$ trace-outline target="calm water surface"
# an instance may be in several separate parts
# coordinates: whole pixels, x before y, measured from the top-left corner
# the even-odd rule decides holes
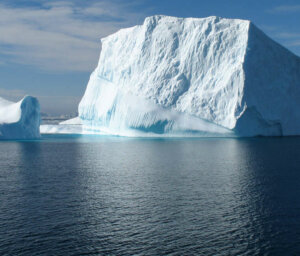
[[[300,255],[300,138],[210,139],[177,139],[169,140],[112,138],[106,137],[54,137],[48,136],[39,141],[0,142],[0,255],[201,255]]]

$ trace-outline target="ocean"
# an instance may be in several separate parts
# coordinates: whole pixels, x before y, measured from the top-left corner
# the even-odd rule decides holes
[[[0,141],[0,255],[201,255],[300,255],[300,137],[270,138],[258,138],[148,139],[98,136],[47,135],[36,141]]]

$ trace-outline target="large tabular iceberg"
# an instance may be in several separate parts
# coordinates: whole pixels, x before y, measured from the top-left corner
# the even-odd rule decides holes
[[[40,137],[39,127],[40,125],[40,107],[37,99],[33,97],[27,96],[20,101],[16,103],[8,101],[0,97],[0,139],[31,139]]]
[[[171,135],[222,136],[289,135],[300,134],[300,58],[296,56],[269,38],[249,21],[214,17],[202,18],[179,18],[163,16],[146,17],[143,25],[125,29],[102,39],[102,49],[98,66],[92,74],[85,93],[79,105],[79,114],[85,131],[97,131],[121,135],[166,134]]]

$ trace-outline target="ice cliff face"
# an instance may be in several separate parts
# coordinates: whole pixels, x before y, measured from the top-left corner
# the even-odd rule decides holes
[[[37,99],[29,96],[26,96],[20,101],[16,103],[11,102],[4,99],[0,97],[0,139],[27,139],[38,138],[40,135],[39,129],[40,123],[40,108]]]
[[[114,34],[102,39],[102,49],[98,66],[92,74],[84,96],[79,104],[79,115],[86,130],[98,130],[114,134],[135,135],[146,132],[154,134],[191,134],[203,136],[220,136],[287,135],[300,134],[300,59],[267,37],[249,21],[210,17],[201,19],[191,18],[179,18],[163,16],[154,16],[145,19],[143,25],[121,30]]]

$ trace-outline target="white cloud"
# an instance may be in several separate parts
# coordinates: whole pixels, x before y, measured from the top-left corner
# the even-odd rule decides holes
[[[100,48],[100,38],[105,36],[123,27],[127,27],[142,21],[144,14],[139,14],[132,12],[129,4],[116,4],[107,1],[103,1],[82,7],[68,1],[51,1],[53,2],[44,3],[43,8],[29,7],[16,7],[0,4],[0,54],[6,57],[1,62],[8,60],[11,62],[37,66],[43,69],[61,71],[91,71],[95,66],[98,59]]]
[[[295,31],[290,31],[290,29],[284,26],[277,26],[261,25],[260,28],[268,35],[272,38],[276,39],[279,43],[297,55],[299,55],[300,37],[300,33]]]
[[[279,32],[273,36],[281,40],[283,40],[283,44],[287,46],[288,47],[296,47],[300,46],[300,33],[294,32]]]
[[[295,46],[300,46],[300,39],[296,40],[294,40],[289,42],[288,45],[288,46],[292,46],[290,47]]]
[[[291,39],[300,38],[300,33],[287,32],[283,32],[276,35],[276,36],[280,38],[287,39]]]
[[[278,31],[280,29],[282,29],[280,27],[276,26],[261,24],[263,25],[261,25],[258,27],[264,31],[266,31],[270,33]]]
[[[269,12],[274,13],[287,13],[300,12],[300,5],[282,5],[275,7],[269,10]]]

